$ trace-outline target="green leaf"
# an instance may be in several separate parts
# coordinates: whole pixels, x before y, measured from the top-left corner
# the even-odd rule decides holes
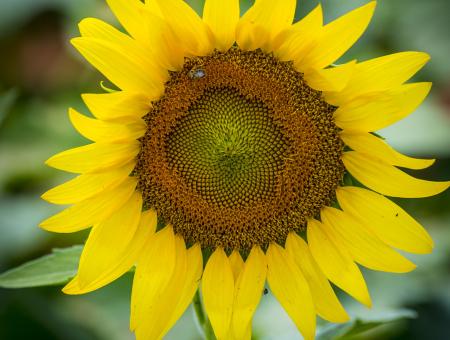
[[[52,253],[26,263],[10,270],[0,275],[0,287],[5,288],[24,288],[55,285],[63,284],[76,275],[79,258],[83,247],[80,245],[62,249],[54,249]]]
[[[330,324],[322,328],[317,335],[316,340],[339,340],[350,339],[365,332],[373,329],[381,325],[401,320],[407,318],[416,318],[416,314],[413,310],[402,309],[400,310],[385,312],[375,318],[367,319],[356,318],[346,323],[340,324]]]

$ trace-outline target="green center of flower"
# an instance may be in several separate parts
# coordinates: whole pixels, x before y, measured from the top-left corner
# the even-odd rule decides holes
[[[268,199],[275,193],[276,179],[284,164],[283,155],[288,148],[287,141],[280,126],[273,119],[273,112],[259,100],[250,100],[241,95],[235,88],[209,88],[189,109],[189,114],[180,119],[174,129],[166,138],[167,156],[170,169],[179,174],[190,188],[208,202],[226,207],[233,207],[252,204]]]
[[[261,51],[246,52],[233,48],[226,52],[215,52],[210,56],[186,59],[183,69],[178,72],[172,72],[163,95],[144,118],[149,129],[141,140],[142,146],[134,172],[146,207],[156,209],[161,220],[173,225],[175,232],[181,235],[188,244],[199,242],[204,248],[221,246],[246,251],[256,244],[264,247],[270,242],[284,243],[289,231],[305,229],[307,218],[319,216],[320,209],[334,200],[335,190],[342,178],[344,169],[341,159],[343,145],[333,120],[334,108],[322,100],[321,93],[310,88],[291,63],[283,62]]]

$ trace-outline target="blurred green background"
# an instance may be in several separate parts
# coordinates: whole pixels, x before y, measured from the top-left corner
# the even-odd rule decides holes
[[[0,272],[47,253],[53,248],[82,243],[87,233],[68,235],[51,234],[38,229],[37,223],[59,209],[40,200],[39,196],[47,189],[71,177],[44,166],[44,161],[54,153],[86,143],[71,127],[66,113],[69,105],[87,113],[80,99],[80,92],[100,92],[99,83],[103,78],[80,57],[68,43],[69,38],[77,35],[77,24],[83,17],[92,16],[116,22],[102,0],[0,0]],[[416,78],[434,83],[432,93],[423,105],[408,118],[380,132],[397,149],[411,155],[439,159],[432,168],[416,173],[418,177],[442,180],[450,178],[450,29],[450,0],[380,0],[374,19],[365,35],[342,60],[364,59],[404,50],[422,50],[431,54],[432,60]],[[343,296],[344,302],[352,316],[371,319],[404,307],[416,311],[418,317],[384,325],[364,335],[364,339],[450,339],[450,192],[431,198],[412,200],[401,200],[400,204],[427,227],[436,242],[434,254],[419,257],[410,256],[419,266],[415,272],[405,275],[365,272],[375,306],[369,311]],[[129,300],[131,279],[126,276],[102,290],[83,296],[64,296],[58,287],[15,290],[0,289],[0,340],[43,339],[88,340],[92,339],[121,340],[134,338],[128,331]],[[300,339],[289,318],[270,294],[264,296],[254,322],[255,339]],[[169,335],[167,339],[201,339],[189,309]],[[362,0],[323,0],[323,7],[328,21],[366,2]],[[306,0],[298,3],[297,19],[303,17],[318,1]],[[203,1],[189,1],[196,10],[201,11]],[[242,1],[243,10],[253,1]]]

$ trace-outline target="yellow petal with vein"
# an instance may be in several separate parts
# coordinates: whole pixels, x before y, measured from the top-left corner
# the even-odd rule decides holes
[[[161,12],[167,22],[172,29],[178,39],[178,43],[183,45],[190,54],[200,56],[205,55],[211,52],[213,48],[213,37],[209,28],[188,4],[181,0],[154,0],[158,5]]]
[[[71,42],[74,46],[86,59],[90,63],[112,82],[122,90],[138,93],[152,97],[158,97],[164,92],[164,82],[169,75],[163,72],[161,67],[147,62],[146,58],[139,50],[135,50],[127,46],[127,49],[119,45],[104,40],[87,37],[73,38]]]
[[[389,164],[412,169],[423,169],[429,167],[434,163],[435,159],[418,159],[406,156],[400,153],[395,150],[381,138],[369,133],[363,132],[359,132],[345,131],[345,130],[340,133],[340,137],[344,142],[348,146],[353,150],[365,154],[369,156],[378,158]]]
[[[122,258],[113,266],[100,278],[81,288],[80,283],[79,275],[76,276],[62,289],[65,294],[75,295],[88,293],[100,288],[126,273],[136,262],[144,245],[156,230],[156,212],[150,210],[143,213],[137,230],[132,240],[128,245],[126,251],[122,254]]]
[[[151,110],[151,100],[157,99],[157,97],[148,97],[145,95],[136,94],[120,91],[112,93],[92,94],[83,94],[82,98],[86,105],[96,118],[106,121],[113,121],[128,124],[131,122],[136,122]]]
[[[88,173],[105,171],[112,168],[122,166],[134,160],[140,149],[140,143],[137,141],[128,141],[123,144],[117,144],[95,143],[67,150],[53,156],[46,161],[46,164],[51,167],[73,173]]]
[[[128,176],[136,165],[132,162],[117,169],[97,174],[83,174],[48,191],[41,196],[45,200],[54,204],[63,204],[61,205],[78,203],[102,192],[113,188],[122,183]]]
[[[269,0],[256,0],[253,6],[246,12],[237,25],[236,38],[237,43],[241,49],[248,50],[254,50],[258,48],[263,48],[269,52],[273,51],[275,46],[272,42],[277,35],[291,25],[295,14],[296,0],[273,1]]]
[[[87,117],[70,108],[69,111],[69,117],[72,124],[79,133],[85,137],[95,142],[111,142],[131,140],[135,140],[143,136],[146,130],[146,125],[144,121],[137,122],[132,124],[123,124],[104,121]]]
[[[338,108],[334,114],[336,125],[345,130],[354,131],[370,132],[379,130],[392,124],[404,118],[414,111],[423,101],[428,94],[431,88],[431,83],[414,83],[410,84],[406,84],[394,89],[379,93],[375,93],[359,97]]]
[[[135,331],[137,340],[152,339],[160,339],[164,336],[164,332],[178,301],[179,296],[183,288],[185,278],[187,275],[187,253],[184,241],[180,236],[175,236],[175,265],[172,276],[169,281],[167,286],[164,287],[159,299],[155,301],[154,306],[146,312],[145,316],[136,327]]]
[[[368,93],[384,91],[396,88],[408,80],[426,64],[430,58],[428,54],[421,52],[401,52],[376,58],[366,61],[357,64],[355,72],[351,80],[343,91],[325,94],[327,101],[334,105],[340,106],[345,104],[349,101],[358,96]]]
[[[267,264],[264,252],[258,246],[254,246],[250,253],[240,274],[236,283],[232,320],[232,325],[233,335],[235,339],[250,339],[249,335],[250,335],[252,319],[261,298],[267,272]]]
[[[285,250],[277,244],[271,243],[268,248],[266,255],[268,268],[267,275],[267,280],[271,290],[277,299],[291,318],[305,339],[310,340],[314,339],[316,323],[316,314],[310,290],[307,282],[302,272]]]
[[[326,277],[322,272],[312,256],[308,246],[304,240],[292,231],[288,236],[286,242],[286,249],[288,253],[294,260],[299,267],[308,283],[310,289],[317,314],[322,317],[322,318],[331,322],[345,322],[349,320],[349,317],[336,296],[336,295]]]
[[[170,320],[165,329],[164,334],[171,328],[182,315],[187,308],[191,302],[194,296],[199,284],[202,275],[203,269],[203,259],[201,251],[201,248],[199,244],[196,244],[187,250],[187,270],[186,275],[183,281],[183,288],[181,292],[177,298],[177,302],[176,307],[173,312]]]
[[[157,220],[156,212],[152,210],[147,211],[142,213],[140,221],[132,240],[127,246],[126,250],[122,254],[121,258],[113,265],[98,279],[81,288],[78,274],[77,276],[63,288],[63,292],[67,294],[84,294],[98,289],[124,274],[126,272],[134,265],[137,260],[144,245],[156,230]]]
[[[128,177],[124,182],[115,188],[92,197],[86,200],[76,204],[40,223],[40,227],[49,231],[61,233],[70,233],[82,230],[99,223],[106,219],[126,203],[135,190],[137,183],[136,179]]]
[[[135,38],[144,42],[147,38],[146,33],[143,29],[145,26],[145,22],[142,17],[141,14],[144,9],[143,3],[139,0],[106,0],[110,8],[118,20],[127,31]]]
[[[302,19],[298,22],[294,24],[289,28],[279,33],[275,38],[273,44],[274,49],[273,54],[283,61],[290,61],[299,59],[307,52],[311,45],[316,39],[321,30],[323,23],[323,13],[321,3],[318,6]],[[300,69],[302,65],[298,65]]]
[[[230,329],[234,294],[234,280],[231,265],[229,259],[222,248],[218,247],[214,252],[209,259],[204,270],[202,281],[202,289],[205,308],[210,320],[215,334],[218,340],[227,339],[227,335]]]
[[[321,91],[337,91],[341,90],[346,86],[355,70],[356,60],[348,63],[338,66],[325,69],[313,70],[315,69],[310,69],[304,72],[304,76],[306,81],[309,86],[316,90]]]
[[[323,27],[321,32],[310,52],[306,54],[303,58],[295,60],[297,66],[301,64],[306,68],[314,68],[318,69],[323,68],[333,63],[347,51],[360,37],[366,29],[372,17],[376,4],[375,0],[348,13]]]
[[[329,227],[315,220],[309,220],[307,228],[307,237],[310,250],[315,260],[324,274],[336,285],[366,306],[371,306],[371,301],[367,287],[363,277],[359,269],[348,252],[341,247],[337,247],[337,241]]]
[[[361,183],[371,189],[384,195],[396,197],[411,198],[426,197],[438,194],[446,190],[450,185],[450,181],[440,182],[429,181],[415,178],[392,166],[380,160],[355,151],[345,152],[342,158],[343,162],[347,170]]]
[[[126,203],[109,217],[92,228],[81,255],[78,271],[79,283],[80,288],[83,289],[97,281],[101,282],[100,286],[103,286],[117,278],[109,275],[113,268],[119,264],[124,255],[136,232],[140,220],[142,204],[142,198],[140,193],[135,192]]]
[[[166,45],[163,39],[167,39],[168,27],[163,20],[143,7],[139,12],[139,16],[135,19],[142,22],[141,32],[139,35],[139,42],[124,34],[119,31],[112,26],[98,19],[92,18],[87,18],[82,20],[79,25],[80,32],[83,37],[90,37],[100,39],[114,44],[126,51],[130,50],[136,52],[139,56],[140,60],[150,65],[159,65],[163,67],[158,69],[163,80],[166,75],[165,68],[171,68],[172,55],[165,49]],[[170,52],[175,53],[175,48]]]
[[[177,71],[182,68],[184,61],[185,48],[178,40],[171,28],[164,18],[163,18],[155,1],[151,1],[151,5],[146,6],[146,10],[142,13],[145,21],[145,25],[143,30],[146,30],[146,38],[142,43],[146,45],[148,49],[152,51],[152,55],[159,64],[165,68],[172,71]]]
[[[233,251],[229,257],[230,264],[232,269],[235,282],[236,282],[244,266],[244,262],[238,250],[233,250]]]
[[[85,18],[78,24],[81,36],[94,38],[107,41],[122,47],[122,48],[126,49],[129,47],[133,49],[139,49],[142,47],[136,41],[126,34],[121,32],[111,25],[99,19],[95,18]]]
[[[137,264],[133,282],[131,301],[131,308],[130,329],[134,330],[144,323],[148,322],[147,316],[154,311],[155,307],[160,300],[174,272],[176,260],[175,245],[175,238],[172,226],[167,226],[152,236],[145,245]]]
[[[337,241],[337,246],[347,249],[356,262],[370,269],[388,272],[403,273],[414,270],[416,266],[383,242],[368,228],[360,223],[349,215],[342,211],[331,207],[327,207],[322,210],[321,215],[323,223],[327,225],[328,228],[332,228]]]
[[[205,3],[203,13],[203,20],[210,28],[215,37],[215,47],[221,51],[227,51],[234,43],[236,39],[236,26],[239,20],[240,13],[239,0],[206,0]]]
[[[385,197],[376,193],[362,188],[345,186],[347,187],[339,187],[336,192],[337,198],[344,211],[359,219],[362,223],[368,227],[383,241],[391,246],[408,252],[422,254],[431,253],[433,246],[433,241],[425,229],[406,212],[396,204]]]

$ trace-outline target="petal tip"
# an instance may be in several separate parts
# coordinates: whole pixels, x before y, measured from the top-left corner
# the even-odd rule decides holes
[[[71,39],[69,40],[71,41],[69,41],[71,45],[75,47],[77,50],[80,45],[79,43],[82,39],[82,37],[76,37]]]
[[[49,221],[51,218],[51,217],[39,223],[38,227],[44,230],[49,231],[49,226],[50,228],[51,223],[49,223]]]
[[[363,305],[370,309],[373,307],[373,304],[371,299],[369,295],[366,297],[365,297],[361,300],[360,301]]]
[[[52,190],[50,190],[44,193],[40,196],[41,199],[47,202],[52,203],[50,192]]]
[[[376,8],[377,4],[377,0],[375,0],[370,2],[366,5],[369,9],[370,8],[374,10]]]
[[[65,294],[70,295],[79,295],[84,293],[82,290],[81,288],[80,290],[78,276],[75,276],[74,278],[63,287],[61,291]]]

